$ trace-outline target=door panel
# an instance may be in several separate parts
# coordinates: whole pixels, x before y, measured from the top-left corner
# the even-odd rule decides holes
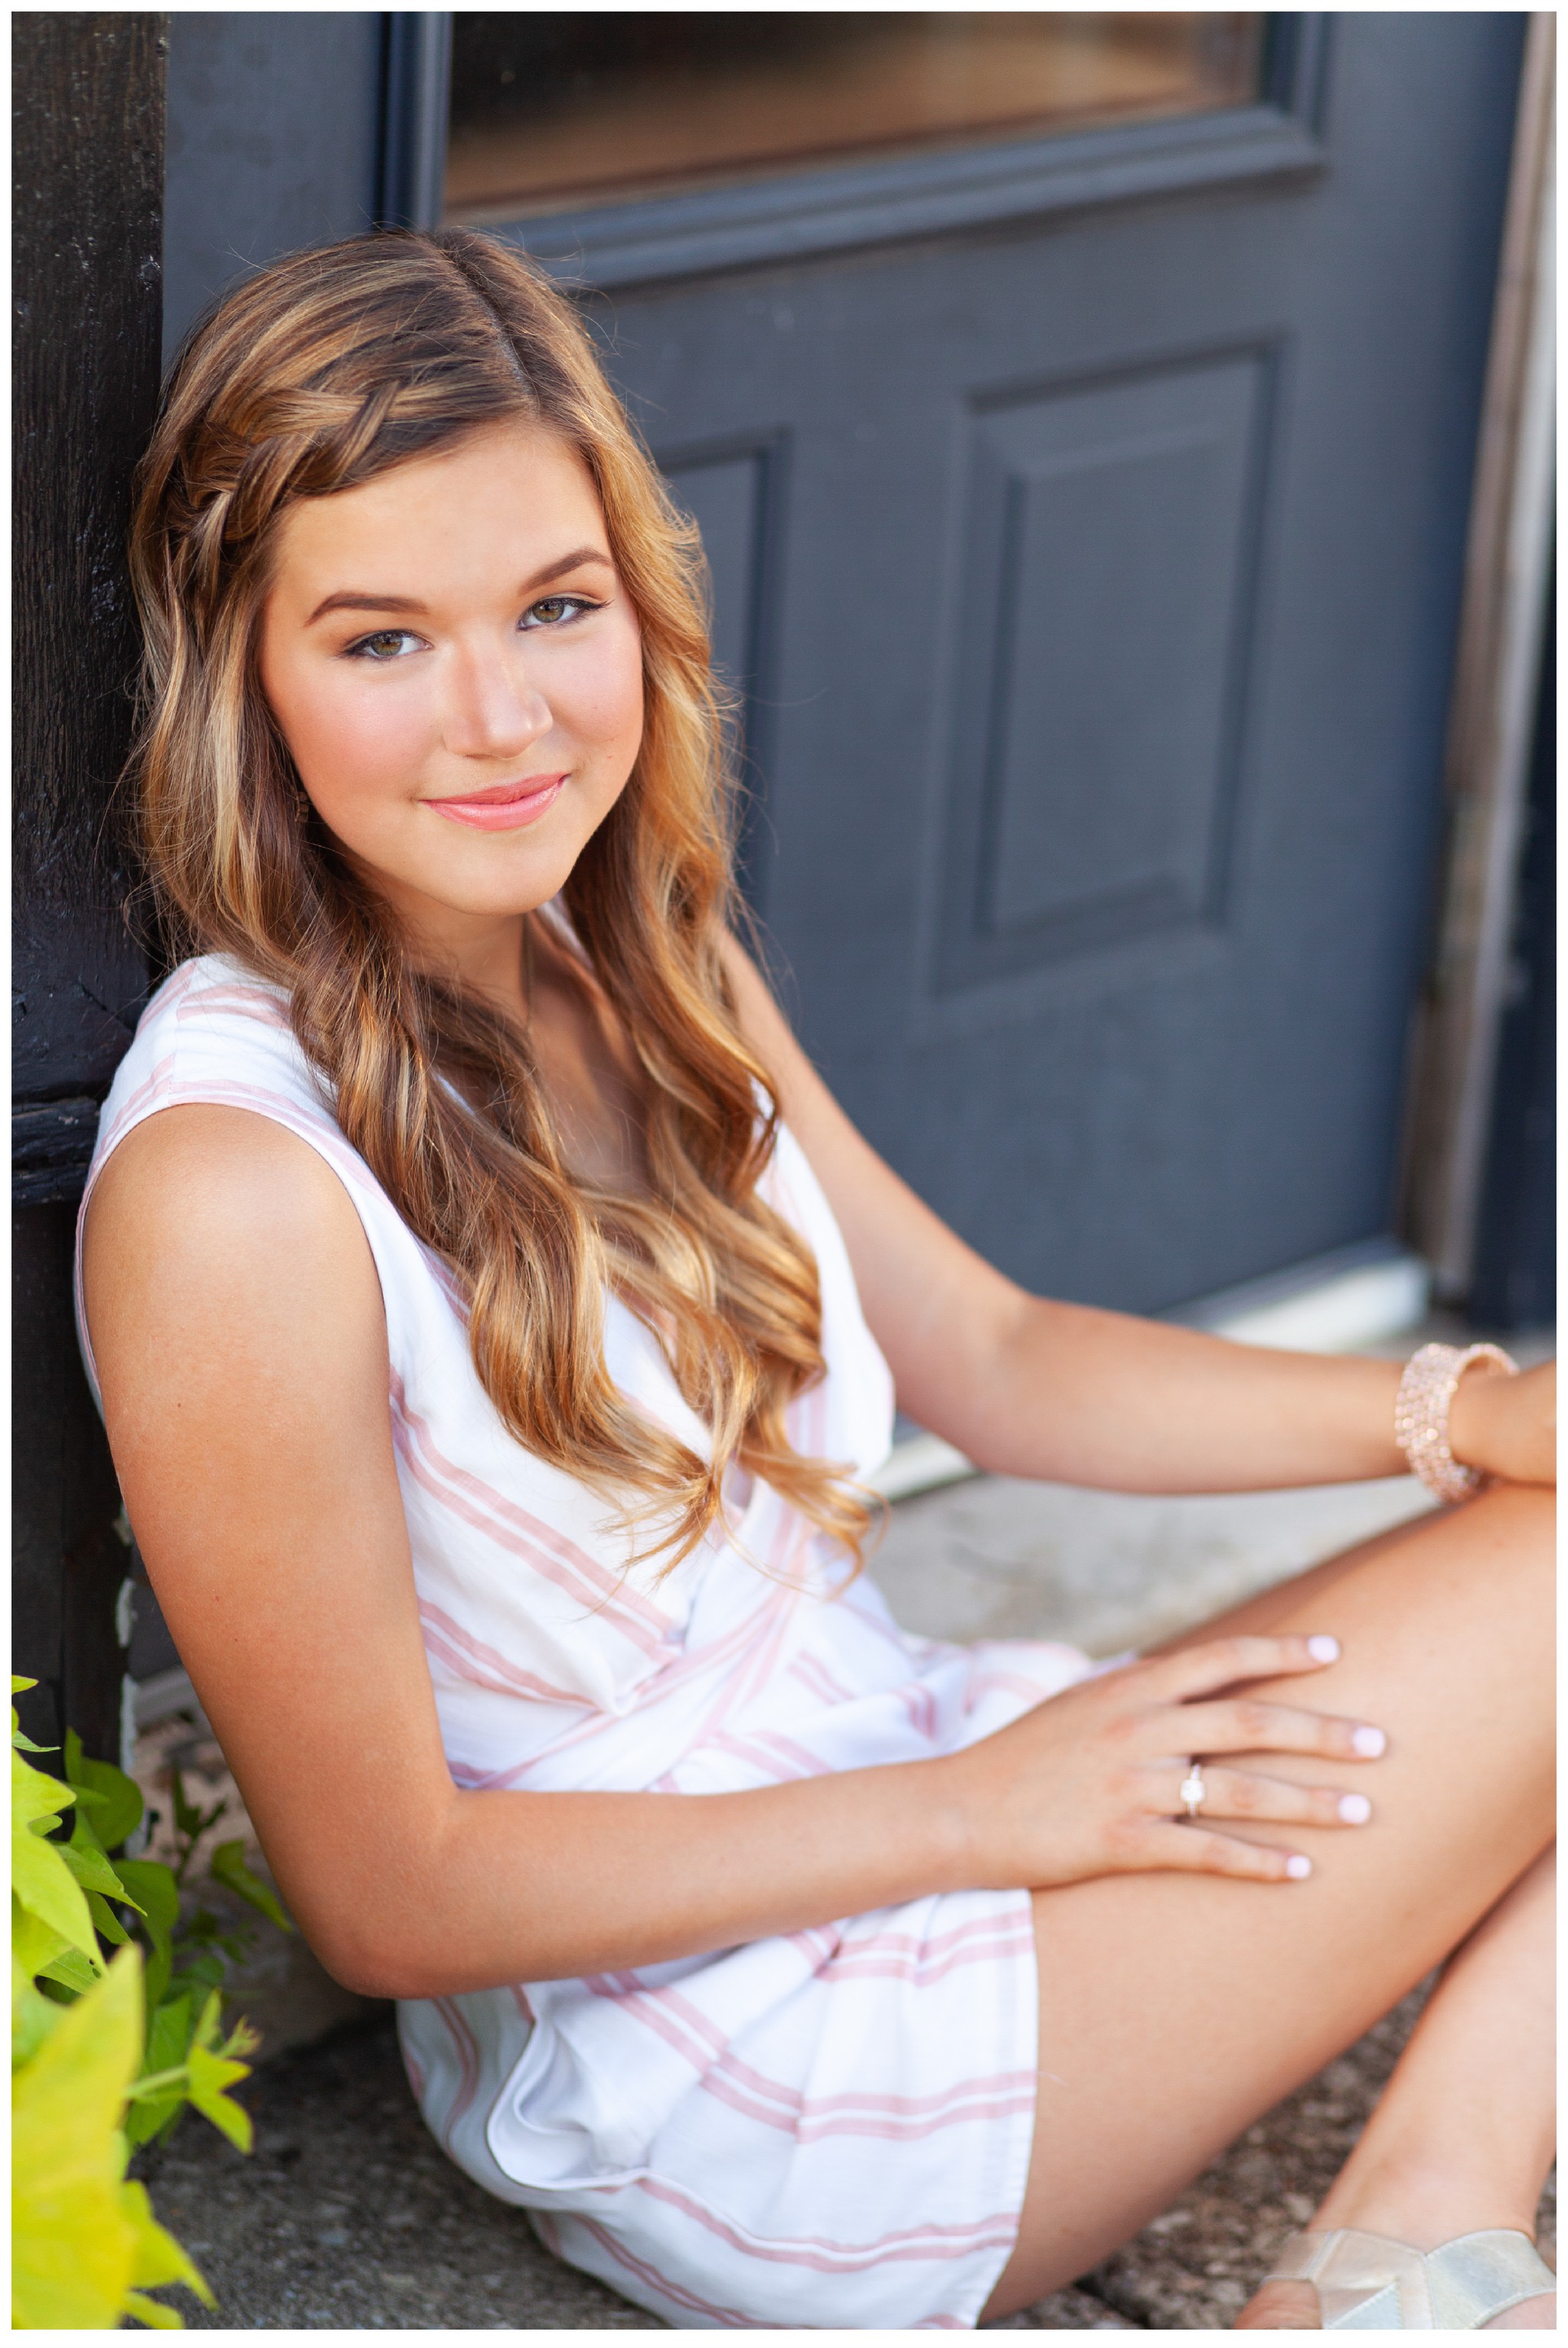
[[[1270,355],[1255,350],[1112,380],[1058,386],[975,413],[959,577],[963,580],[958,722],[952,735],[944,824],[947,878],[937,982],[945,991],[1122,939],[1220,918],[1232,791],[1245,681],[1245,622],[1251,601]]]
[[[659,452],[662,470],[682,509],[698,523],[710,572],[712,594],[712,651],[715,670],[734,696],[736,759],[742,788],[738,831],[740,877],[753,903],[759,900],[764,869],[774,844],[766,830],[763,781],[773,748],[770,725],[782,522],[787,498],[787,438],[774,432],[743,443]]]
[[[1518,17],[1418,14],[1333,19],[1320,177],[1136,204],[635,290],[598,302],[610,365],[712,541],[723,657],[743,665],[767,818],[754,850],[758,891],[808,1049],[874,1143],[972,1243],[1035,1289],[1152,1311],[1387,1231],[1390,1220],[1406,1034],[1426,928],[1440,814],[1440,742],[1522,35]]]

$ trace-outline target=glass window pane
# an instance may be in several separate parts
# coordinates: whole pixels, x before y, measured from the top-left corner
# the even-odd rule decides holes
[[[617,14],[509,12],[455,14],[446,218],[462,222],[614,201],[845,160],[1237,106],[1257,95],[1263,45],[1261,15],[1194,12],[1062,13]]]

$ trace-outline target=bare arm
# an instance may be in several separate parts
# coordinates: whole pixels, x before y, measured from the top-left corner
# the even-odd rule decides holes
[[[964,1754],[719,1796],[458,1791],[446,1768],[425,1656],[390,1432],[385,1324],[373,1262],[354,1210],[329,1169],[297,1138],[242,1110],[187,1107],[161,1112],[125,1140],[104,1172],[87,1218],[86,1296],[116,1466],[154,1586],[285,1894],[323,1961],[345,1982],[374,1993],[421,1996],[655,1962],[796,1929],[938,1890],[1068,1880],[1116,1868],[1196,1867],[1277,1882],[1286,1851],[1173,1826],[1173,1751],[1248,1752],[1262,1746],[1353,1758],[1350,1723],[1300,1710],[1195,1701],[1243,1678],[1317,1668],[1302,1640],[1256,1640],[1169,1657],[1073,1691]],[[1281,1785],[1252,1815],[1335,1823],[1334,1796]]]
[[[1033,1297],[996,1270],[947,1227],[868,1147],[813,1068],[754,967],[736,945],[730,966],[743,1030],[775,1084],[785,1118],[822,1183],[845,1235],[867,1319],[892,1367],[901,1407],[987,1470],[1105,1488],[1168,1493],[1280,1488],[1397,1475],[1405,1468],[1392,1435],[1398,1364],[1253,1348],[1153,1321]],[[1454,1399],[1450,1435],[1456,1457],[1516,1480],[1554,1481],[1554,1371],[1547,1368],[1513,1382],[1466,1377]]]

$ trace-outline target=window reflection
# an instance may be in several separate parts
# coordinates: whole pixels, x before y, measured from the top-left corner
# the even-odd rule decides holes
[[[505,12],[455,14],[446,217],[466,222],[629,199],[861,158],[1208,110],[1248,102],[1259,89],[1263,16],[1216,13],[1054,13],[622,14]]]

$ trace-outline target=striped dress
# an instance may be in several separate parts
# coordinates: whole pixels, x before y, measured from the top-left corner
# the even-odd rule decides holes
[[[456,2162],[491,2193],[522,2207],[548,2247],[677,2327],[970,2328],[1010,2254],[1025,2182],[1035,2109],[1037,1988],[1030,1902],[1020,1890],[934,1895],[693,1959],[403,2003],[398,2024],[408,2075],[427,2123]],[[901,1634],[867,1576],[850,1582],[814,1529],[763,1482],[732,1484],[728,1523],[662,1581],[605,1520],[604,1502],[507,1434],[473,1369],[461,1301],[440,1261],[414,1235],[343,1133],[289,1026],[283,998],[233,963],[208,956],[179,968],[150,1003],[105,1106],[90,1182],[123,1137],[160,1107],[223,1103],[276,1119],[319,1152],[343,1181],[373,1250],[388,1322],[391,1421],[431,1681],[452,1779],[461,1787],[640,1789],[661,1797],[701,1795],[948,1752],[992,1732],[1094,1668],[1074,1648],[1019,1641],[965,1649]],[[872,1472],[889,1449],[893,1397],[886,1365],[863,1319],[843,1239],[803,1152],[784,1132],[762,1187],[813,1248],[820,1270],[826,1378],[792,1406],[795,1449]],[[622,1391],[700,1451],[707,1445],[651,1334],[612,1297],[606,1304],[606,1358]]]

